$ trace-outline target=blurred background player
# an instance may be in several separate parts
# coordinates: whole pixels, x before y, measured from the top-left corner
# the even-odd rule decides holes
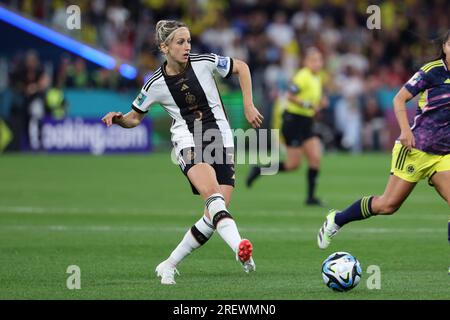
[[[317,112],[326,106],[327,102],[322,93],[322,79],[320,73],[323,67],[323,57],[320,51],[314,47],[306,49],[304,60],[304,67],[299,70],[293,78],[287,93],[286,109],[283,115],[283,121],[281,131],[285,141],[287,154],[286,159],[279,164],[279,172],[288,172],[293,171],[299,168],[303,155],[305,155],[308,162],[307,181],[307,196],[305,202],[308,205],[322,205],[322,202],[315,196],[321,158],[321,143],[319,138],[314,131],[314,118]],[[257,166],[252,167],[247,178],[247,186],[251,187],[256,179],[261,175],[261,168]]]
[[[161,284],[175,284],[176,267],[185,257],[205,243],[216,230],[236,254],[236,259],[242,263],[245,272],[254,271],[255,267],[252,256],[252,245],[249,240],[241,238],[234,220],[227,209],[234,187],[235,180],[233,139],[230,127],[224,111],[219,92],[213,78],[213,73],[218,73],[223,77],[229,77],[233,73],[238,74],[243,96],[245,115],[250,124],[255,128],[260,127],[263,118],[253,104],[251,77],[248,66],[240,60],[210,54],[196,55],[191,53],[191,38],[190,31],[184,23],[170,20],[161,20],[156,25],[156,41],[166,60],[147,82],[133,104],[132,110],[124,115],[118,112],[110,112],[102,120],[108,125],[117,124],[125,128],[133,128],[141,122],[151,105],[159,102],[173,118],[171,130],[173,143],[181,169],[188,179],[194,194],[199,194],[205,201],[204,215],[187,232],[180,243],[165,261],[159,264],[156,269],[157,276],[161,277]],[[205,148],[214,146],[214,154],[207,154]],[[216,140],[210,141],[205,135],[210,133]],[[195,131],[200,125],[200,132]]]
[[[395,213],[412,191],[419,180],[427,178],[430,185],[434,187],[440,196],[450,205],[450,70],[450,29],[442,38],[440,45],[440,55],[439,59],[427,63],[402,87],[393,100],[395,112],[401,133],[392,151],[391,175],[383,195],[363,197],[342,212],[331,210],[317,237],[319,247],[323,249],[327,247],[334,236],[343,226],[350,222],[369,218],[374,215],[389,215]],[[418,94],[420,94],[416,116],[411,129],[408,121],[405,103]],[[450,224],[448,230],[448,239],[450,242]]]

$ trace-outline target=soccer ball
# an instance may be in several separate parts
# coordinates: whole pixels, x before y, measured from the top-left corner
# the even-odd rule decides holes
[[[349,253],[345,252],[335,252],[325,259],[322,265],[322,276],[325,284],[333,290],[341,292],[348,291],[357,286],[360,281],[362,273],[360,262],[353,256]]]

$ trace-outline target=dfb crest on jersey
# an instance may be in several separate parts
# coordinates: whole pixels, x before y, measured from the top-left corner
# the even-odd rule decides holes
[[[195,104],[196,100],[196,97],[190,93],[187,93],[185,97],[185,101],[190,105],[191,105]]]
[[[218,59],[218,67],[222,69],[227,69],[228,63],[228,59],[224,57],[219,56]]]

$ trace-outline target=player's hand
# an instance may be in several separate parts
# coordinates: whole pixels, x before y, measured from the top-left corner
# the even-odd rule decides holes
[[[262,116],[253,104],[245,107],[244,106],[244,111],[247,121],[251,124],[253,128],[257,128],[261,127],[264,117]]]
[[[415,139],[413,134],[411,130],[405,130],[407,131],[402,131],[400,135],[399,140],[403,146],[406,146],[410,151],[414,146],[415,148]]]
[[[102,118],[102,122],[103,122],[108,126],[106,127],[110,127],[124,116],[123,115],[121,112],[110,112]]]

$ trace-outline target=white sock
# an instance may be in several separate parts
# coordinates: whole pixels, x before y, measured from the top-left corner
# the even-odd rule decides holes
[[[191,229],[187,231],[181,242],[178,245],[173,251],[167,260],[174,268],[178,264],[188,255],[194,250],[198,248],[202,245],[213,235],[214,231],[211,221],[205,216],[201,217]]]
[[[227,211],[224,199],[222,195],[217,193],[210,196],[205,202],[206,206],[214,225],[216,226],[217,231],[222,238],[230,247],[236,253],[239,244],[242,239],[237,228],[236,224],[231,215]]]
[[[226,218],[221,220],[220,221],[217,225],[217,231],[219,234],[235,253],[238,249],[238,246],[241,240],[242,240],[234,220],[230,218]]]

